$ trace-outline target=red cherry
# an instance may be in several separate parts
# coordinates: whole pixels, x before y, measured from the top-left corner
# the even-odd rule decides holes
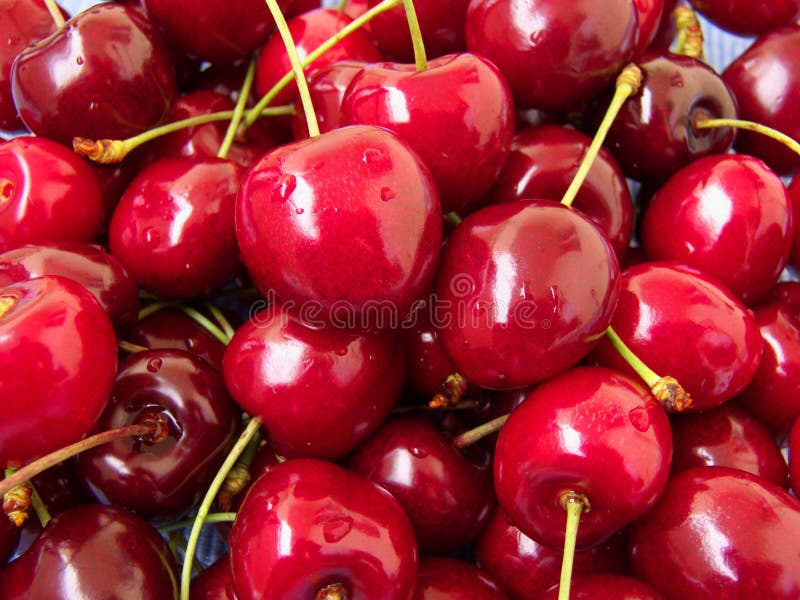
[[[439,557],[424,558],[420,563],[414,600],[439,600],[445,598],[449,600],[508,600],[508,598],[492,580],[488,575],[469,563],[451,558]]]
[[[691,0],[692,7],[715,25],[739,36],[751,37],[766,33],[771,30],[800,19],[800,0],[774,0],[767,3],[754,0]]]
[[[572,580],[570,588],[570,597],[574,600],[666,600],[663,595],[650,586],[639,580],[632,577],[608,574],[598,574],[585,577],[577,577]],[[538,598],[542,600],[556,600],[559,595],[559,586],[556,586]]]
[[[0,518],[0,571],[2,571],[2,567],[13,554],[16,548],[20,538],[20,529],[7,518]],[[1,580],[3,575],[0,575]]]
[[[790,200],[790,204],[792,208],[794,231],[792,253],[791,252],[790,263],[796,267],[800,267],[800,177],[795,177],[792,181],[788,188]]]
[[[665,6],[665,0],[633,0],[634,6],[636,10],[638,27],[638,33],[639,33],[634,51],[634,56],[639,56],[648,48],[655,38],[658,28],[660,24]]]
[[[227,552],[221,556],[212,564],[192,579],[190,591],[190,600],[237,600],[233,586],[232,576],[229,556]]]
[[[791,486],[792,490],[797,494],[798,489],[800,489],[800,424],[800,418],[795,423],[791,430],[788,443],[789,467],[789,471]]]

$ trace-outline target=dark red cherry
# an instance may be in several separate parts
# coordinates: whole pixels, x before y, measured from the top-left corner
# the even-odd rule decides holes
[[[109,398],[117,364],[117,347],[112,325],[106,313],[91,293],[79,284],[63,277],[45,276],[0,288],[0,397],[4,398],[0,412],[0,467],[20,466],[31,460],[79,440],[92,428]]]
[[[722,75],[725,82],[734,93],[739,107],[740,118],[756,122],[776,129],[795,139],[800,139],[800,116],[795,109],[800,93],[800,24],[792,24],[762,35],[743,53],[726,68]],[[763,160],[780,175],[789,175],[800,169],[800,157],[784,146],[762,135],[742,131],[737,134],[736,147],[737,151],[755,156]]]
[[[508,600],[506,595],[489,576],[476,567],[464,561],[451,558],[439,557],[429,557],[420,561],[416,590],[413,599],[418,600]]]
[[[665,600],[664,596],[649,585],[635,578],[620,575],[606,574],[596,574],[591,576],[573,578],[570,588],[570,598],[574,600]],[[556,600],[559,596],[559,586],[556,586],[540,597],[542,600]]]
[[[212,564],[192,579],[190,590],[190,600],[237,600],[233,585],[229,556],[227,552],[221,556]]]
[[[638,27],[638,36],[634,52],[634,56],[639,56],[648,48],[653,41],[655,37],[660,24],[665,6],[665,0],[632,0],[636,10]]]
[[[719,407],[696,414],[674,415],[671,421],[674,443],[672,472],[677,473],[694,466],[722,466],[740,469],[749,472],[784,488],[789,487],[787,466],[778,446],[769,433],[755,418],[731,403],[727,403]]]
[[[71,147],[74,137],[123,139],[153,127],[166,118],[177,92],[174,74],[168,53],[154,34],[151,25],[138,10],[118,3],[102,3],[87,9],[74,17],[55,33],[20,53],[12,68],[12,90],[15,103],[22,119],[31,131]]]
[[[2,567],[6,562],[14,553],[20,538],[20,529],[4,516],[0,520],[0,571],[2,571]],[[1,580],[3,575],[0,575]]]
[[[436,294],[442,343],[458,372],[477,385],[492,389],[510,389],[542,381],[565,370],[582,359],[598,341],[607,327],[616,306],[619,290],[618,264],[610,243],[586,217],[560,204],[544,201],[528,201],[494,205],[472,213],[451,235],[445,247],[437,277]]]
[[[793,230],[790,200],[783,182],[760,160],[740,154],[711,156],[696,160],[676,173],[656,192],[643,215],[640,234],[641,243],[652,260],[675,260],[692,266],[715,277],[748,305],[757,302],[774,286],[787,263],[791,250]]]
[[[509,152],[514,129],[514,109],[508,84],[495,66],[485,59],[473,53],[448,54],[430,61],[426,70],[418,71],[413,64],[383,63],[368,65],[354,77],[348,88],[342,103],[342,122],[348,124],[366,124],[384,127],[394,132],[415,150],[430,169],[439,190],[443,213],[468,211],[478,203],[492,186]]]
[[[511,148],[511,152],[500,173],[490,195],[492,203],[533,198],[539,198],[560,201],[577,171],[580,161],[591,143],[591,138],[580,132],[565,126],[545,124],[519,130],[515,133]],[[572,205],[588,216],[600,229],[611,243],[618,257],[622,257],[627,249],[633,229],[633,205],[629,189],[623,173],[608,150],[601,149],[579,191]]]
[[[631,529],[630,558],[636,575],[670,598],[714,599],[718,598],[745,599],[756,598],[795,599],[800,591],[800,502],[781,488],[742,471],[720,467],[695,467],[671,478],[658,504]]]
[[[61,242],[47,245],[28,245],[3,253],[0,257],[0,286],[48,275],[57,275],[69,278],[82,285],[93,294],[118,330],[125,330],[137,320],[139,303],[137,285],[126,266],[97,245]]]
[[[797,490],[800,489],[800,424],[800,418],[795,423],[791,430],[788,442],[788,457],[790,481],[792,490],[797,494]]]
[[[277,148],[263,157],[243,180],[236,203],[237,236],[243,260],[257,288],[265,296],[286,304],[295,313],[308,306],[316,311],[312,318],[323,317],[342,326],[389,327],[393,324],[373,312],[387,306],[398,320],[429,288],[439,256],[442,232],[441,213],[437,190],[428,170],[412,150],[392,133],[376,127],[350,126]]]
[[[577,547],[586,547],[600,542],[643,515],[655,504],[668,479],[672,449],[672,438],[666,413],[641,384],[623,374],[604,368],[580,367],[568,371],[538,386],[511,415],[499,434],[494,461],[494,480],[499,504],[523,532],[543,544],[563,547],[567,512],[562,504],[566,493],[582,494],[591,507],[581,515],[577,538]]]
[[[731,293],[710,277],[692,268],[671,262],[637,264],[622,274],[622,292],[611,325],[622,340],[641,360],[659,375],[675,377],[693,399],[687,410],[700,411],[719,405],[740,393],[752,380],[761,358],[761,342],[757,324],[751,312]],[[597,363],[633,374],[632,370],[605,338],[596,348],[593,357]]]
[[[32,545],[23,555],[0,572],[0,585],[5,600],[16,600],[78,598],[113,598],[119,600],[163,600],[177,597],[178,588],[175,562],[167,545],[157,531],[143,519],[120,507],[96,505],[86,505],[73,509],[54,518]]]
[[[411,527],[402,509],[390,494],[360,475],[349,472],[335,464],[313,459],[295,459],[278,465],[254,483],[239,511],[229,538],[234,585],[239,600],[296,600],[300,598],[324,598],[327,590],[345,590],[338,596],[350,600],[411,600],[415,588],[417,571],[417,548]]]
[[[402,349],[397,338],[390,332],[371,334],[349,332],[328,326],[313,328],[275,305],[255,315],[236,332],[225,353],[224,366],[225,381],[234,399],[245,411],[261,420],[276,451],[282,456],[338,459],[350,453],[383,422],[396,402],[402,388],[404,367]]]
[[[73,152],[47,139],[36,137],[20,137],[0,144],[0,251],[4,252],[28,243],[40,244],[59,241],[92,242],[99,234],[104,216],[104,203],[98,182],[90,167]]]
[[[221,374],[202,359],[182,350],[161,350],[140,351],[121,364],[109,403],[98,421],[97,429],[103,431],[156,419],[167,424],[168,432],[165,439],[152,443],[137,437],[125,437],[81,453],[78,458],[78,473],[84,483],[99,501],[126,507],[146,517],[161,516],[179,516],[201,499],[233,443],[238,421],[238,409],[229,397]]]
[[[609,84],[631,58],[637,37],[636,12],[632,1],[614,0],[599,2],[592,0],[575,0],[569,3],[550,0],[471,0],[468,9],[466,23],[466,41],[468,49],[491,60],[506,77],[513,92],[515,103],[522,108],[539,108],[547,110],[563,110],[591,99]]]
[[[732,33],[741,36],[750,37],[760,35],[800,19],[800,0],[774,0],[770,2],[763,2],[756,0],[690,0],[692,7],[715,25]]]
[[[360,446],[349,462],[350,469],[363,475],[389,491],[398,500],[411,521],[422,554],[448,554],[465,546],[478,535],[488,520],[494,501],[489,457],[484,454],[481,461],[468,459],[457,451],[428,419],[414,417],[395,417],[388,421]]]
[[[212,293],[227,281],[239,264],[234,219],[236,196],[244,170],[233,162],[216,158],[162,159],[151,164],[136,177],[124,194],[113,215],[109,230],[109,243],[112,253],[128,266],[139,284],[157,295],[172,298],[187,298]]]
[[[649,49],[655,52],[665,53],[669,51],[676,39],[677,35],[677,25],[674,13],[675,8],[679,5],[685,5],[685,0],[663,0],[664,6],[654,37],[650,44]],[[636,4],[638,0],[633,0]]]
[[[792,181],[788,188],[790,200],[790,204],[792,208],[794,231],[792,252],[790,258],[790,264],[796,267],[800,267],[800,177],[795,177]]]

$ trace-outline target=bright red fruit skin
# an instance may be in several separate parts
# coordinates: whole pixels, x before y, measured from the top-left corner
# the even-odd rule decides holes
[[[588,218],[560,204],[546,201],[509,202],[484,208],[468,216],[449,238],[442,257],[436,283],[437,321],[444,348],[457,370],[472,383],[491,389],[510,389],[541,381],[565,370],[583,358],[599,340],[611,320],[619,293],[618,264],[611,245]]]
[[[381,63],[366,66],[351,81],[342,103],[342,121],[347,124],[366,124],[384,127],[394,132],[414,149],[430,169],[438,187],[443,213],[467,211],[480,201],[493,184],[509,152],[514,128],[514,110],[510,89],[497,68],[486,59],[470,52],[443,56],[429,61],[427,70],[417,71],[413,64]]]
[[[4,252],[28,243],[38,244],[61,241],[92,242],[100,232],[104,214],[104,204],[99,184],[90,167],[73,152],[48,139],[25,136],[0,144],[0,251]]]
[[[716,155],[696,160],[671,176],[652,198],[642,218],[641,241],[651,260],[675,260],[694,267],[715,277],[748,305],[755,303],[774,287],[789,258],[793,239],[793,226],[790,199],[782,181],[758,159],[742,155]]]
[[[570,598],[574,600],[665,600],[663,596],[652,587],[637,579],[625,576],[606,574],[597,574],[586,577],[580,576],[573,578],[570,588]],[[540,597],[541,600],[556,600],[559,595],[559,586],[556,586]]]
[[[317,591],[325,585],[338,582],[346,587],[349,600],[411,600],[415,588],[417,571],[417,548],[411,527],[405,514],[391,495],[362,476],[349,472],[334,464],[312,459],[295,459],[278,465],[255,481],[238,513],[229,538],[234,585],[239,600],[296,600],[300,598],[314,598]]]
[[[659,375],[675,377],[693,399],[687,410],[694,412],[717,406],[739,394],[752,380],[761,359],[762,345],[757,324],[752,314],[739,300],[710,277],[692,268],[673,262],[657,262],[635,265],[622,274],[622,293],[611,325],[622,340],[640,359]],[[595,362],[633,375],[633,371],[605,338],[592,353]]]
[[[630,543],[630,557],[635,574],[670,598],[690,598],[698,600],[728,598],[733,600],[759,598],[794,600],[800,593],[800,502],[780,488],[742,471],[720,467],[696,467],[672,477],[656,507],[632,528]]]
[[[277,307],[272,307],[255,315],[237,331],[226,350],[223,369],[227,386],[236,402],[250,414],[261,419],[275,449],[281,456],[338,459],[352,451],[382,423],[396,402],[402,388],[404,369],[402,347],[392,332],[370,334],[345,331],[328,326],[312,328]]]
[[[791,430],[788,442],[789,471],[791,487],[796,496],[800,487],[800,419],[797,419]]]
[[[494,480],[498,501],[509,517],[526,535],[544,544],[563,547],[567,514],[560,502],[561,493],[572,491],[585,495],[592,509],[581,515],[576,546],[586,547],[603,541],[644,514],[655,504],[667,481],[671,462],[672,442],[669,422],[663,409],[642,385],[623,374],[608,369],[578,366],[538,386],[511,415],[499,434],[494,461]]]
[[[604,89],[622,69],[632,56],[637,34],[636,12],[632,1],[610,0],[601,3],[594,0],[574,0],[570,2],[555,2],[548,0],[470,0],[466,23],[466,41],[468,50],[487,58],[497,66],[507,79],[519,108],[536,108],[562,111],[592,98]]]
[[[429,399],[442,391],[442,386],[446,378],[456,372],[442,345],[438,329],[433,322],[436,299],[431,297],[427,302],[419,304],[412,313],[410,319],[411,325],[400,330],[405,352],[407,369],[406,376],[406,386],[414,392]]]
[[[790,259],[790,264],[795,267],[800,267],[800,177],[795,177],[789,185],[788,190],[790,201],[790,205],[792,206],[794,231],[792,252]]]
[[[422,560],[420,563],[414,600],[440,600],[444,598],[448,600],[507,600],[508,598],[490,578],[474,566],[464,561],[442,557],[431,557]]]
[[[117,364],[116,338],[109,318],[97,301],[83,286],[63,277],[47,276],[0,288],[0,369],[0,467],[19,466],[47,453],[79,440],[92,428],[109,398]]]
[[[757,0],[691,0],[692,7],[715,25],[736,35],[747,37],[757,36],[792,22],[796,22],[800,17],[800,0],[772,0],[768,3]]]
[[[426,167],[404,142],[387,130],[366,126],[349,126],[278,148],[265,155],[244,178],[236,202],[236,228],[242,259],[261,294],[300,311],[306,301],[318,308],[317,314],[347,327],[346,318],[356,318],[352,325],[389,327],[392,323],[364,321],[366,310],[388,304],[396,317],[404,315],[416,299],[423,297],[433,278],[440,251],[442,232],[441,213],[437,189]],[[338,306],[345,315],[334,316]]]
[[[35,134],[49,138],[71,147],[74,137],[123,139],[149,129],[165,119],[177,92],[174,74],[167,51],[155,36],[151,25],[138,10],[118,3],[105,3],[91,7],[69,20],[66,25],[50,36],[21,52],[12,67],[12,90],[15,103],[24,123]]]
[[[212,564],[191,580],[190,596],[190,600],[237,600],[233,586],[229,555],[225,553]]]

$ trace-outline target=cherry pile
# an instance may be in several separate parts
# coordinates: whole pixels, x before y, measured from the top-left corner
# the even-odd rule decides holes
[[[71,16],[51,0],[0,0],[0,131],[0,219],[0,597],[6,599],[451,600],[800,598],[800,175],[800,0],[350,0],[336,3],[313,0],[124,0],[95,4]],[[705,62],[699,15],[733,35],[753,37],[752,45],[720,74]],[[206,566],[194,558],[202,528],[225,541]]]

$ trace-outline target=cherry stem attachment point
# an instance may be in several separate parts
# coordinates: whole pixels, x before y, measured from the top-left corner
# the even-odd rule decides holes
[[[728,127],[733,127],[761,134],[771,139],[784,145],[800,156],[800,143],[791,137],[773,128],[757,123],[745,120],[716,118],[709,118],[701,117],[694,120],[692,125],[697,129],[706,129]]]
[[[446,377],[441,386],[441,391],[434,395],[427,405],[431,408],[434,409],[457,406],[463,395],[467,390],[469,383],[463,376],[456,372]]]
[[[339,582],[334,582],[325,585],[316,592],[313,600],[349,600],[349,596],[345,585]]]
[[[64,26],[66,22],[64,16],[55,0],[44,0],[46,8],[47,8],[57,28],[60,29]]]
[[[510,415],[511,414],[505,414],[460,434],[452,439],[452,443],[455,448],[462,449],[498,431],[504,426]]]
[[[695,12],[690,6],[684,5],[680,5],[674,9],[673,14],[676,23],[677,33],[676,53],[704,60],[704,37],[700,22]]]
[[[571,582],[578,529],[581,515],[591,510],[591,506],[585,495],[575,492],[565,492],[559,499],[567,514],[564,549],[559,586],[558,600],[569,600]]]
[[[233,113],[232,117],[225,135],[217,153],[218,158],[225,159],[235,139],[239,125],[243,117],[247,102],[254,79],[256,67],[256,59],[254,55],[250,61]]]
[[[416,67],[417,71],[425,71],[427,68],[427,58],[421,31],[413,0],[403,0],[403,4],[405,11],[412,43]]]
[[[642,73],[637,65],[630,63],[625,67],[617,78],[615,92],[598,129],[591,143],[584,156],[578,169],[562,199],[561,203],[570,208],[593,163],[603,143],[614,120],[625,101],[632,95],[638,92],[642,82]]]

